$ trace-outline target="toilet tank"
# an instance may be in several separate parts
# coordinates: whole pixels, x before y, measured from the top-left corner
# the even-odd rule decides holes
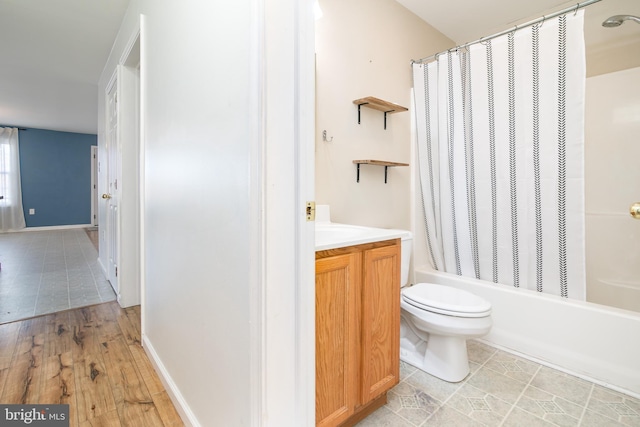
[[[413,241],[412,234],[410,231],[402,230],[397,230],[403,232],[403,235],[399,238],[401,238],[401,279],[400,283],[401,287],[407,285],[409,280],[409,274],[410,262],[412,253]]]

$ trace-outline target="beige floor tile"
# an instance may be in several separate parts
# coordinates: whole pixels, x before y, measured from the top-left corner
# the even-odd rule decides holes
[[[591,410],[587,410],[582,418],[581,427],[624,427],[624,424],[600,414]]]
[[[382,407],[357,424],[358,427],[415,427],[415,424],[411,423],[407,420],[394,413],[385,407]]]
[[[474,362],[470,361],[469,362],[470,373],[467,377],[467,378],[472,374],[478,371],[478,370],[483,366]]]
[[[404,381],[416,388],[421,390],[436,399],[442,402],[446,401],[461,385],[461,383],[449,383],[426,373],[420,370],[419,369]]]
[[[530,381],[537,372],[540,366],[536,363],[521,358],[503,351],[497,351],[487,362],[485,366],[493,370],[511,378],[527,383]]]
[[[485,366],[467,380],[467,383],[508,403],[514,404],[527,385],[527,383],[514,379],[490,369]]]
[[[470,418],[454,409],[444,406],[430,417],[421,427],[431,426],[440,427],[481,427],[484,425]]]
[[[511,413],[507,417],[502,425],[505,427],[550,427],[555,425],[538,417],[534,415],[522,410],[518,408],[514,408]]]
[[[609,389],[607,389],[598,385],[594,385],[594,389],[591,395],[587,408],[589,410],[621,423],[621,424],[635,427],[640,426],[640,400]]]
[[[469,340],[467,343],[467,349],[468,357],[470,362],[474,362],[480,365],[484,364],[488,360],[498,351],[494,348],[478,341],[473,340]]]
[[[413,367],[413,366],[403,361],[400,361],[400,378],[401,382],[403,380],[415,372],[416,372],[417,368]]]
[[[388,400],[386,407],[395,413],[401,416],[416,425],[419,425],[432,414],[440,408],[442,402],[434,398],[425,392],[410,385],[405,382],[401,382],[389,392],[387,396]]]
[[[470,418],[480,422],[486,426],[499,426],[502,421],[513,405],[503,401],[494,396],[472,386],[468,384],[465,384],[448,400],[447,405]]]
[[[545,420],[564,427],[577,426],[584,410],[583,406],[574,403],[531,386],[529,386],[525,391],[523,395],[517,403],[517,407]]]
[[[583,407],[586,406],[592,388],[592,384],[584,380],[550,368],[542,366],[531,381],[531,385],[539,389],[572,402]]]

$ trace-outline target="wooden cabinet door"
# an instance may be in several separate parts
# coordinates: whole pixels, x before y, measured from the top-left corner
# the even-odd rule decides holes
[[[316,425],[325,427],[338,425],[354,413],[358,392],[356,379],[358,362],[357,347],[359,345],[357,311],[357,298],[360,294],[362,265],[360,252],[317,259],[316,262]]]
[[[371,401],[397,384],[399,380],[399,340],[400,318],[400,245],[392,245],[368,250],[364,252],[364,277],[362,293],[362,346],[361,371],[362,377],[361,404]]]

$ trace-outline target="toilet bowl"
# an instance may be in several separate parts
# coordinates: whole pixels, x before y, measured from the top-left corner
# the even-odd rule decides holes
[[[408,265],[411,253],[411,236],[402,239],[401,268],[402,289],[401,298],[400,359],[407,363],[432,375],[449,382],[459,382],[469,374],[466,339],[483,337],[490,331],[492,324],[490,303],[482,298],[464,290],[442,285],[427,283],[419,283],[412,286],[405,286],[408,282]]]

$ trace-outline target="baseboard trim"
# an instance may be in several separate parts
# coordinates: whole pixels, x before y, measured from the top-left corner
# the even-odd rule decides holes
[[[98,257],[97,260],[98,264],[100,267],[106,279],[108,277],[108,273],[107,269],[103,263],[100,257]],[[113,285],[111,285],[112,287],[113,289]],[[115,289],[114,290],[115,292]]]
[[[14,230],[3,231],[2,233],[28,232],[35,231],[45,231],[58,230],[73,229],[95,227],[91,224],[74,224],[72,225],[45,226],[39,227],[26,227],[22,229]]]
[[[145,334],[142,337],[142,345],[145,352],[148,356],[162,383],[167,393],[184,423],[188,427],[200,427],[200,425],[192,411],[190,409],[184,398],[161,361],[153,346]]]

